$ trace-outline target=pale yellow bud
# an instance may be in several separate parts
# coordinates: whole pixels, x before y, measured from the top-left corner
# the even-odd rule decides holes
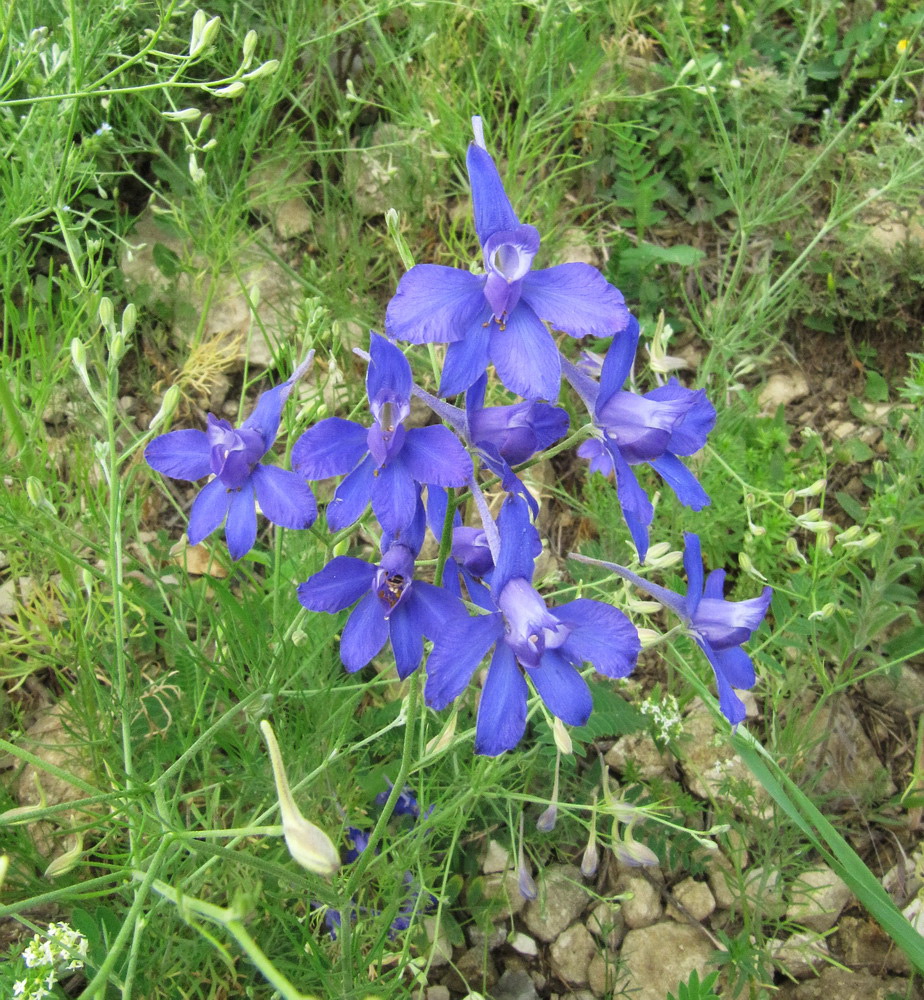
[[[429,741],[426,746],[426,753],[431,754],[441,753],[451,745],[456,732],[457,718],[457,712],[454,711],[440,733]]]
[[[223,87],[211,91],[212,95],[226,98],[235,98],[242,94],[246,89],[246,85],[239,80],[231,83]]]
[[[552,728],[553,737],[557,748],[563,755],[569,755],[573,753],[573,746],[571,737],[564,723],[558,717],[554,717]]]
[[[287,847],[294,860],[311,872],[324,876],[330,876],[340,868],[340,861],[338,852],[327,834],[314,824],[304,818],[297,806],[292,795],[275,735],[269,723],[263,719],[259,725],[269,750],[281,812],[283,832]]]

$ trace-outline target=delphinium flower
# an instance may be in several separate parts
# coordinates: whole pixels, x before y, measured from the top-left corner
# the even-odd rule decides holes
[[[608,475],[615,472],[618,500],[642,562],[648,549],[648,529],[653,517],[653,506],[632,471],[632,466],[647,463],[664,479],[685,506],[698,510],[709,504],[709,497],[678,456],[691,455],[703,447],[716,419],[716,411],[702,390],[689,390],[674,379],[642,395],[622,389],[631,372],[639,337],[639,325],[633,316],[627,329],[614,340],[604,359],[598,382],[563,358],[564,375],[581,397],[590,412],[598,436],[579,446],[578,455],[590,460],[590,469]]]
[[[208,414],[208,431],[188,429],[173,431],[153,439],[145,449],[145,458],[152,468],[168,477],[194,482],[210,474],[215,477],[200,491],[191,508],[187,533],[190,545],[196,545],[225,522],[226,539],[231,557],[239,560],[254,546],[257,530],[255,498],[266,518],[279,526],[296,529],[308,528],[317,517],[317,507],[311,490],[301,477],[292,472],[260,462],[275,442],[283,407],[293,387],[308,368],[313,352],[287,381],[261,394],[251,415],[236,429],[227,421]]]
[[[438,394],[446,396],[467,390],[492,362],[503,385],[527,399],[557,399],[561,376],[559,356],[549,326],[575,337],[616,335],[627,326],[629,314],[622,295],[594,268],[584,263],[570,263],[533,271],[531,267],[540,245],[539,233],[533,226],[521,224],[511,205],[494,162],[485,145],[481,120],[474,118],[475,141],[468,147],[467,168],[471,185],[476,233],[481,244],[485,274],[479,275],[444,265],[422,264],[412,267],[402,278],[386,312],[386,334],[396,339],[419,343],[438,342],[449,343]]]
[[[434,639],[448,619],[458,614],[462,606],[458,598],[440,587],[414,578],[415,559],[424,538],[423,511],[418,501],[418,515],[402,536],[403,541],[393,541],[382,553],[380,563],[376,566],[356,557],[338,556],[297,588],[298,600],[309,610],[336,613],[357,602],[343,630],[340,647],[341,661],[349,672],[357,671],[370,662],[390,639],[399,678],[406,678],[418,667],[422,659],[424,637]]]
[[[631,571],[616,564],[572,553],[571,558],[610,569],[676,613],[680,618],[688,633],[701,648],[709,661],[716,677],[721,711],[734,727],[745,719],[745,706],[732,689],[750,689],[756,681],[753,663],[741,645],[749,640],[764,618],[772,596],[772,589],[766,586],[758,597],[742,601],[728,601],[724,597],[725,570],[713,570],[705,579],[699,538],[695,533],[685,533],[684,565],[688,582],[686,595],[681,595],[644,579]]]
[[[310,481],[345,475],[327,509],[328,526],[336,531],[355,523],[370,503],[382,528],[397,536],[411,523],[418,505],[421,484],[442,487],[467,485],[473,474],[471,458],[449,428],[438,425],[406,429],[403,422],[409,414],[412,385],[411,368],[401,351],[382,336],[372,334],[366,387],[374,423],[368,428],[339,416],[325,419],[307,430],[292,447],[293,468]]]
[[[534,563],[528,507],[518,498],[507,498],[499,516],[500,553],[490,581],[495,610],[488,614],[452,618],[440,629],[427,665],[426,700],[430,706],[441,710],[461,694],[481,660],[494,648],[477,716],[475,750],[482,755],[495,756],[517,745],[525,730],[529,680],[553,715],[570,725],[585,724],[592,708],[591,690],[577,668],[589,661],[599,673],[612,678],[626,677],[633,668],[640,646],[636,630],[619,610],[601,602],[581,598],[550,610],[532,585]]]

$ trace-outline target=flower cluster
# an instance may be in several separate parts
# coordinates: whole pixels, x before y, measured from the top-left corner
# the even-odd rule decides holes
[[[14,982],[11,996],[25,1000],[40,1000],[53,995],[55,984],[67,973],[83,969],[87,956],[88,942],[85,936],[65,922],[56,922],[48,925],[45,936],[35,935],[23,952],[21,957],[28,971],[25,977]]]
[[[541,234],[515,214],[476,117],[467,159],[482,272],[426,263],[408,269],[385,311],[384,334],[371,333],[366,380],[368,417],[364,422],[331,416],[304,430],[291,449],[291,471],[263,463],[275,440],[283,406],[308,360],[286,382],[261,394],[254,411],[238,428],[209,415],[207,430],[179,430],[155,438],[145,452],[150,466],[168,476],[193,481],[211,475],[189,512],[189,541],[198,543],[223,523],[230,553],[238,560],[256,543],[255,501],[269,521],[286,528],[309,528],[318,514],[310,483],[339,479],[325,513],[327,528],[337,533],[357,523],[370,506],[379,528],[377,554],[370,560],[339,554],[297,587],[298,599],[306,609],[334,614],[350,609],[339,647],[345,669],[358,672],[389,645],[401,679],[426,664],[425,698],[429,706],[442,710],[463,694],[482,662],[488,661],[475,727],[475,752],[494,756],[516,747],[526,731],[531,691],[559,725],[584,725],[593,705],[585,667],[610,680],[631,673],[640,649],[639,634],[626,616],[609,603],[581,598],[550,607],[534,582],[534,566],[542,544],[534,523],[538,505],[517,470],[566,436],[570,418],[557,403],[563,382],[572,388],[589,415],[579,452],[593,472],[615,477],[617,499],[640,561],[644,563],[655,510],[633,467],[649,465],[687,507],[699,512],[710,499],[683,460],[703,448],[717,416],[704,391],[688,389],[673,378],[640,395],[633,389],[632,371],[641,330],[619,291],[596,269],[580,262],[535,269]],[[749,602],[724,601],[721,570],[704,580],[697,536],[688,534],[685,562],[690,586],[685,598],[649,583],[617,564],[603,563],[674,610],[707,657],[717,677],[722,711],[733,725],[743,720],[743,706],[732,690],[754,684],[753,664],[741,648],[768,610],[769,590]],[[398,343],[446,345],[436,394],[415,383],[410,362]],[[589,336],[612,340],[603,360],[558,348]],[[441,545],[437,579],[419,564],[428,529]],[[485,406],[491,372],[520,400]],[[409,424],[414,395],[429,406],[438,423]],[[481,489],[487,479],[505,495],[496,517]]]

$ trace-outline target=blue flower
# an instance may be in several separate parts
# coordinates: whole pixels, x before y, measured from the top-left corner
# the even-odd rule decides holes
[[[626,677],[632,670],[640,648],[637,631],[618,609],[594,600],[578,599],[551,610],[532,585],[533,566],[532,527],[526,505],[514,497],[504,503],[498,523],[501,540],[499,559],[490,579],[495,610],[477,617],[455,617],[447,621],[434,640],[434,649],[427,663],[426,703],[440,710],[461,694],[481,660],[495,648],[477,714],[475,752],[493,757],[516,746],[525,731],[528,679],[552,713],[569,725],[584,725],[592,708],[591,692],[577,668],[589,661],[599,673],[609,677]]]
[[[317,509],[313,493],[300,476],[277,467],[260,464],[261,460],[273,445],[277,434],[283,406],[293,387],[311,362],[313,352],[287,381],[261,394],[251,414],[237,430],[227,421],[208,414],[208,431],[191,429],[174,431],[154,438],[145,449],[146,462],[155,470],[172,478],[194,482],[211,473],[215,476],[200,492],[191,508],[187,535],[190,545],[196,545],[226,521],[225,534],[231,558],[240,559],[254,546],[257,529],[255,498],[267,519],[283,527],[297,529],[309,527],[316,519]]]
[[[733,726],[745,719],[745,707],[732,689],[751,689],[756,680],[752,661],[741,645],[749,640],[764,618],[772,596],[772,589],[766,586],[759,597],[737,602],[724,600],[725,570],[713,570],[704,581],[700,542],[697,534],[685,533],[684,565],[688,581],[687,594],[683,596],[648,581],[619,565],[574,554],[570,556],[583,562],[606,567],[626,579],[679,615],[687,631],[704,652],[714,671],[717,683],[721,711]]]
[[[396,536],[406,529],[415,515],[420,494],[419,484],[456,487],[467,484],[473,476],[472,460],[450,429],[437,425],[407,430],[403,423],[410,412],[412,380],[410,366],[401,351],[383,337],[372,334],[366,387],[374,422],[370,428],[339,417],[325,419],[307,430],[292,447],[292,467],[310,481],[345,475],[326,511],[329,528],[335,532],[356,522],[371,501],[373,511],[385,531]]]
[[[639,325],[633,316],[628,329],[613,342],[603,363],[598,383],[567,361],[563,359],[564,375],[583,399],[590,412],[599,436],[582,444],[578,450],[579,456],[590,460],[590,468],[607,476],[615,472],[618,497],[623,514],[637,548],[640,561],[644,561],[648,546],[648,530],[653,518],[653,507],[630,467],[646,462],[665,480],[685,506],[698,511],[710,503],[709,497],[678,456],[691,455],[703,447],[716,419],[716,411],[702,390],[689,390],[674,379],[641,396],[622,388],[630,374],[639,338]]]
[[[359,601],[348,619],[342,634],[340,649],[341,661],[349,672],[357,671],[369,663],[390,639],[399,677],[406,678],[418,667],[422,659],[424,636],[433,640],[442,628],[445,620],[459,613],[461,605],[457,597],[432,584],[414,579],[415,554],[423,537],[423,515],[421,509],[408,535],[417,535],[414,550],[399,542],[394,542],[384,551],[378,566],[353,557],[338,556],[297,588],[298,600],[309,610],[336,613]]]
[[[402,278],[386,312],[386,333],[395,339],[417,343],[438,342],[449,343],[439,391],[443,397],[467,390],[492,362],[504,386],[527,399],[557,400],[561,376],[559,355],[549,327],[576,337],[614,335],[625,328],[630,317],[622,295],[595,268],[578,262],[540,270],[530,270],[541,241],[537,229],[519,223],[507,196],[493,160],[485,148],[480,119],[474,118],[476,141],[468,147],[467,166],[472,192],[476,232],[481,245],[485,272],[482,276],[443,265],[422,264],[412,267]]]

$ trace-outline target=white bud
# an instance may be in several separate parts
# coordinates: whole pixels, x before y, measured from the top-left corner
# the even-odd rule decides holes
[[[205,21],[207,16],[203,10],[197,10],[193,22],[193,27],[190,44],[190,57],[195,57],[203,53],[212,44],[220,27],[221,18],[217,16]],[[202,25],[197,38],[197,24]]]
[[[111,327],[114,321],[114,308],[111,299],[105,296],[101,299],[98,311],[99,319],[102,326],[107,329]]]
[[[239,80],[228,85],[211,91],[214,96],[226,98],[234,98],[245,92],[246,85]]]
[[[783,501],[783,505],[788,508],[792,506],[795,502],[796,498],[796,493],[794,489],[790,489],[784,494]]]
[[[763,537],[766,533],[766,528],[762,526],[749,523],[749,530],[751,534],[755,537]]]
[[[857,541],[853,541],[845,543],[845,548],[853,548],[859,551],[865,551],[875,546],[881,538],[881,533],[877,531],[873,531],[863,539]]]
[[[642,648],[647,648],[656,644],[660,641],[661,635],[657,631],[645,628],[637,628],[640,643]]]
[[[266,76],[272,75],[278,70],[280,63],[278,59],[272,59],[266,61],[242,76],[243,80],[251,81]]]
[[[746,573],[758,579],[763,582],[767,582],[767,578],[759,571],[755,567],[750,557],[747,553],[742,551],[739,555],[738,560],[740,568]]]
[[[429,741],[426,746],[426,754],[432,754],[440,753],[451,745],[455,734],[457,722],[457,712],[454,711],[440,733]]]
[[[826,479],[821,478],[808,487],[795,491],[795,495],[798,497],[812,497],[821,493],[825,488],[827,484]]]
[[[860,525],[855,524],[852,525],[844,531],[835,535],[835,541],[844,544],[855,541],[862,533],[862,529]]]
[[[243,42],[242,49],[242,69],[247,70],[251,64],[257,41],[257,34],[255,30],[251,29],[247,33]]]
[[[198,185],[204,181],[206,177],[205,171],[201,169],[198,165],[196,157],[194,153],[191,153],[189,157],[188,168],[190,176],[194,184]]]
[[[263,720],[260,727],[269,750],[282,817],[283,834],[289,851],[294,860],[311,872],[324,876],[330,876],[340,868],[339,854],[327,834],[314,824],[304,818],[296,806],[287,778],[276,738],[270,724]]]
[[[153,429],[171,417],[180,399],[180,388],[176,385],[172,385],[166,391],[159,409],[152,419],[149,425],[149,430]]]
[[[123,312],[121,323],[121,331],[126,340],[130,338],[133,332],[137,322],[137,308],[133,303],[129,303]]]
[[[837,608],[835,604],[831,602],[825,604],[822,608],[808,615],[808,620],[824,620],[830,618],[835,612]]]
[[[552,728],[552,733],[556,746],[560,753],[565,755],[569,755],[573,753],[573,746],[571,737],[564,723],[556,716],[553,721]]]
[[[79,834],[74,837],[74,845],[67,851],[57,857],[49,864],[44,873],[46,878],[54,878],[65,874],[72,870],[79,862],[83,853],[83,837]]]
[[[177,122],[189,122],[197,120],[201,115],[201,111],[197,108],[191,107],[185,109],[173,111],[162,111],[161,116],[170,121]]]

